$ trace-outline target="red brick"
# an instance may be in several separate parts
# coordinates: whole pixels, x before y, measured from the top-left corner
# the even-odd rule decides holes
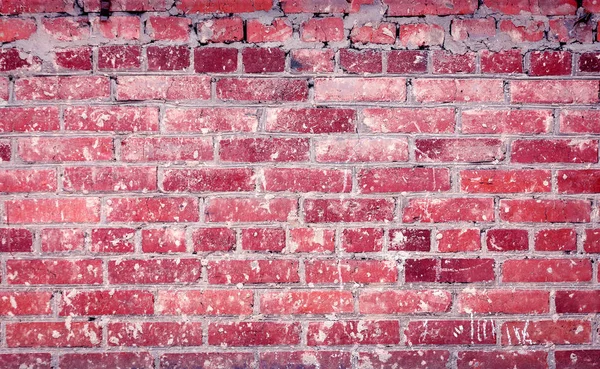
[[[226,139],[220,141],[220,149],[219,153],[221,161],[238,162],[286,162],[307,161],[309,158],[309,143],[307,139],[301,138],[237,138],[235,139]]]
[[[351,345],[357,344],[368,345],[382,344],[387,345],[400,343],[400,327],[397,320],[353,320],[349,321],[319,322],[310,322],[308,326],[307,337],[307,344],[310,346],[328,346]]]
[[[389,234],[389,240],[388,251],[417,251],[426,252],[430,251],[431,241],[431,231],[427,229],[390,229]]]
[[[278,315],[326,314],[352,313],[354,309],[353,304],[353,294],[349,291],[310,290],[310,291],[273,292],[264,294],[260,297],[261,314]]]
[[[63,292],[60,307],[60,316],[87,316],[110,315],[151,315],[154,311],[154,297],[152,293],[148,291],[138,290],[97,290],[89,291]]]
[[[410,0],[384,0],[383,3],[389,6],[387,13],[388,16],[410,16],[433,15],[449,15],[472,14],[477,8],[477,1],[473,0],[452,0],[448,1],[442,0],[436,0],[420,3],[422,2],[416,3]]]
[[[547,229],[538,231],[535,235],[534,244],[535,242],[535,250],[540,251],[575,251],[577,248],[577,236],[574,229],[564,229]]]
[[[25,229],[11,228],[0,228],[0,252],[8,252],[12,253],[17,252],[33,252],[33,236],[31,231]]]
[[[402,102],[406,100],[406,78],[389,78],[383,77],[375,79],[373,78],[357,78],[319,78],[315,79],[315,100],[318,102],[335,101],[346,102]]]
[[[244,78],[222,78],[217,81],[217,96],[220,100],[229,101],[275,102],[287,102],[306,101],[308,98],[308,85],[307,80],[301,79],[266,79]]]
[[[586,73],[600,73],[600,53],[584,53],[579,56],[579,71]]]
[[[403,50],[393,50],[388,53],[387,73],[412,74],[419,74],[426,73],[428,68],[428,53],[425,51]]]
[[[400,314],[448,312],[452,304],[452,296],[450,292],[439,290],[408,290],[397,291],[392,290],[388,291],[365,291],[360,294],[359,303],[359,309],[361,314]]]
[[[213,159],[213,153],[212,138],[194,138],[162,137],[131,137],[124,139],[121,143],[121,160],[128,162],[142,162],[165,161],[209,161]]]
[[[476,163],[485,162],[497,162],[504,159],[504,146],[502,141],[497,139],[470,139],[460,138],[458,139],[450,138],[448,139],[417,139],[415,143],[416,147],[416,160],[419,162],[472,162]]]
[[[36,315],[50,315],[52,312],[51,303],[52,297],[52,293],[48,292],[24,292],[0,291],[0,316],[13,316]]]
[[[503,102],[504,98],[502,80],[494,79],[490,80],[476,79],[417,79],[412,81],[416,101],[423,102]]]
[[[100,346],[102,335],[102,329],[98,324],[89,322],[71,322],[69,326],[63,322],[19,322],[17,323],[7,323],[6,328],[6,340],[8,347],[33,347],[37,348],[44,347],[96,347]]]
[[[60,137],[61,138],[53,137],[44,138],[36,137],[34,138],[25,138],[19,139],[18,151],[21,158],[26,162],[55,163],[74,161],[93,161],[112,160],[113,156],[113,143],[112,138],[102,137],[78,137],[74,138]]]
[[[102,260],[98,259],[83,259],[73,260],[51,259],[32,259],[14,260],[7,260],[6,270],[7,282],[12,285],[69,285],[74,284],[83,285],[102,284]]]
[[[100,253],[133,253],[135,248],[134,243],[135,230],[126,228],[101,228],[97,229],[93,229],[91,233],[91,252]]]
[[[600,11],[600,4],[599,4],[593,0],[583,0],[582,4],[585,10],[589,11],[587,12],[599,13]]]
[[[492,198],[449,198],[441,199],[419,198],[410,199],[403,213],[403,222],[411,223],[414,222],[458,222],[462,221],[475,222],[489,222],[494,221],[494,203]]]
[[[244,29],[243,20],[238,17],[233,17],[231,18],[216,18],[201,22],[197,26],[199,42],[203,43],[227,43],[244,40]]]
[[[318,1],[308,0],[282,0],[281,2],[282,8],[285,13],[354,13],[358,12],[362,4],[373,4],[373,0],[322,0]]]
[[[432,59],[432,71],[436,74],[445,74],[468,73],[475,73],[476,63],[476,56],[474,53],[454,54],[444,51],[434,51]]]
[[[0,78],[0,101],[7,101],[9,98],[8,90],[9,86],[9,79],[7,78]],[[1,154],[1,150],[0,152]]]
[[[290,66],[293,72],[299,72],[318,73],[323,72],[333,72],[334,68],[334,51],[330,49],[295,49],[290,51]]]
[[[197,282],[201,276],[201,268],[200,261],[196,259],[153,259],[149,260],[137,259],[127,259],[127,260],[108,261],[108,279],[111,284],[158,284],[173,283],[188,284]]]
[[[298,260],[286,260],[278,259],[276,260],[229,260],[209,261],[208,267],[208,282],[211,284],[240,284],[289,283],[299,283]]]
[[[432,320],[410,321],[405,331],[407,342],[409,346],[418,345],[492,345],[496,343],[496,334],[494,321],[483,319],[478,320]]]
[[[600,253],[600,229],[585,229],[585,235],[583,245],[584,251],[588,253]]]
[[[265,0],[238,0],[234,1],[224,0],[183,0],[177,3],[177,9],[185,13],[240,13],[260,11],[266,11],[270,10],[272,6],[272,2]]]
[[[51,354],[47,353],[26,353],[22,354],[0,354],[0,366],[6,368],[20,368],[18,367],[24,365],[28,368],[35,369],[51,369]]]
[[[128,132],[151,131],[158,131],[159,109],[152,107],[109,106],[77,106],[73,107],[67,107],[64,112],[65,129],[75,131],[109,131]]]
[[[494,18],[488,17],[489,18],[473,19],[453,19],[451,25],[451,34],[455,42],[456,41],[473,40],[490,38],[496,36],[496,22]]]
[[[550,171],[544,170],[526,170],[464,170],[460,171],[461,185],[461,190],[465,192],[474,193],[519,193],[550,192],[551,175]]]
[[[252,170],[243,168],[204,168],[200,169],[174,169],[163,171],[163,187],[165,191],[186,192],[202,192],[225,191],[252,191],[255,187]]]
[[[555,357],[556,365],[557,369],[594,369],[597,365],[597,359],[600,354],[600,350],[592,350],[580,350],[558,351],[555,352]]]
[[[282,108],[267,110],[266,131],[280,132],[303,133],[319,134],[326,133],[351,133],[356,132],[356,111],[352,109],[324,108]]]
[[[199,363],[203,363],[205,369],[217,369],[226,368],[247,369],[251,369],[254,362],[254,354],[250,352],[239,353],[231,352],[224,353],[222,352],[206,352],[202,353],[165,353],[160,356],[160,368],[169,369],[192,368]]]
[[[406,282],[427,282],[450,283],[461,283],[484,282],[494,281],[494,259],[453,259],[445,258],[443,259],[407,259],[405,266],[405,278]]]
[[[116,192],[123,191],[128,192],[143,191],[153,191],[157,188],[156,183],[157,173],[155,167],[104,167],[100,166],[92,167],[87,166],[85,167],[65,167],[63,177],[63,190],[69,192],[81,192],[85,193],[96,192]]]
[[[569,290],[567,291],[556,291],[555,303],[557,313],[596,313],[600,312],[600,290]]]
[[[283,72],[285,65],[285,51],[279,48],[246,48],[242,50],[242,57],[245,73],[264,73]]]
[[[581,134],[590,133],[600,133],[600,112],[593,110],[561,110],[560,119],[560,132],[565,133],[577,133]]]
[[[265,168],[263,171],[263,186],[265,190],[278,192],[282,191],[303,192],[350,192],[351,188],[351,173],[346,170],[308,169],[295,168]]]
[[[582,193],[600,193],[600,171],[591,169],[587,170],[561,170],[557,172],[558,186],[558,192],[571,194]]]
[[[51,198],[14,200],[5,202],[5,210],[8,224],[39,223],[94,223],[100,221],[100,198],[65,198],[57,199]]]
[[[85,235],[83,229],[71,229],[47,228],[41,230],[41,248],[42,252],[56,252],[79,251],[84,251],[84,241]]]
[[[159,46],[149,46],[146,50],[147,55],[148,71],[180,71],[188,69],[190,66],[190,57],[191,53],[189,48],[186,46],[167,46],[163,47]]]
[[[577,18],[572,18],[570,19],[551,19],[549,22],[549,26],[548,39],[551,41],[563,43],[571,43],[575,42],[584,43],[593,43],[593,24],[588,22],[580,22],[576,24]]]
[[[180,132],[199,132],[203,133],[218,132],[253,132],[257,130],[258,122],[258,111],[255,109],[237,108],[168,108],[165,113],[164,124],[165,131]]]
[[[397,281],[397,267],[395,261],[383,260],[368,260],[364,259],[356,260],[353,259],[343,260],[320,259],[316,260],[307,261],[305,266],[306,282],[318,284],[330,284],[353,283],[357,284],[388,283],[393,283]]]
[[[182,18],[170,16],[166,17],[156,16],[151,16],[147,21],[147,30],[148,34],[153,40],[157,40],[180,41],[184,42],[188,41],[190,36],[191,20],[187,18]]]
[[[231,251],[236,244],[236,235],[235,231],[229,228],[200,228],[202,229],[197,229],[192,232],[192,238],[193,250],[197,252]]]
[[[511,161],[515,163],[594,163],[598,162],[598,140],[577,140],[515,140],[512,144]]]
[[[526,251],[529,249],[528,234],[528,230],[508,229],[491,229],[486,232],[486,242],[488,251]]]
[[[163,11],[168,10],[167,3],[165,0],[112,0],[109,9],[112,12],[117,12],[121,11],[128,12]],[[100,0],[83,0],[83,7],[86,12],[99,12],[101,7]]]
[[[54,192],[57,188],[57,176],[55,171],[51,169],[7,169],[5,170],[0,170],[0,183],[2,183],[1,192],[6,193],[23,193],[46,192]]]
[[[419,23],[415,24],[404,24],[400,25],[399,40],[403,47],[411,49],[415,49],[424,47],[437,46],[442,45],[444,41],[444,30],[441,26],[434,24]]]
[[[357,51],[346,49],[341,49],[339,52],[339,65],[345,72],[355,74],[381,73],[383,71],[382,56],[381,51],[373,50],[365,50]]]
[[[297,322],[292,323],[276,322],[215,322],[209,324],[208,333],[208,345],[245,346],[267,346],[296,345],[300,343],[300,324]]]
[[[530,60],[529,75],[537,76],[558,75],[570,75],[571,71],[572,57],[570,52],[554,51],[535,51],[530,53]]]
[[[256,251],[277,252],[281,252],[285,247],[285,230],[280,228],[252,228],[248,229],[243,229],[241,235],[241,241],[242,249],[246,251]]]
[[[164,315],[248,315],[252,314],[253,299],[253,291],[247,291],[209,290],[192,290],[190,291],[159,291],[157,303],[157,313]]]
[[[208,222],[272,222],[279,221],[284,222],[295,218],[297,210],[297,199],[281,198],[265,199],[257,198],[213,198],[208,200],[205,212],[206,218]]]
[[[107,204],[106,215],[108,222],[197,222],[199,217],[197,198],[191,197],[152,197],[126,198],[108,198],[106,201]]]
[[[6,140],[0,140],[0,162],[10,161],[11,159],[11,145],[10,141]]]
[[[117,78],[117,100],[208,100],[210,97],[210,77],[204,76],[122,76]]]
[[[112,323],[108,324],[108,342],[110,346],[115,346],[126,347],[130,346],[141,347],[162,347],[185,346],[202,346],[202,322],[131,322],[129,323]]]
[[[350,352],[334,351],[298,351],[260,352],[260,365],[259,369],[284,369],[288,366],[296,367],[300,368],[305,367],[307,362],[311,363],[309,367],[322,368],[330,368],[347,369],[351,368],[351,356]]]
[[[0,49],[0,72],[23,71],[31,71],[40,69],[41,61],[38,57],[27,54],[19,49],[13,48],[9,48],[5,49]]]
[[[465,289],[458,295],[458,308],[460,313],[465,314],[541,314],[549,313],[549,303],[550,295],[548,291],[536,290],[485,290]]]
[[[502,282],[517,282],[540,283],[547,282],[551,283],[562,282],[578,282],[591,281],[592,275],[592,266],[590,260],[582,259],[524,259],[514,260],[506,260],[502,266]]]
[[[138,40],[140,36],[141,21],[139,17],[135,16],[126,16],[112,15],[106,20],[101,21],[98,17],[92,20],[92,24],[95,33],[100,35],[105,38],[109,39]]]
[[[309,228],[293,228],[289,230],[289,237],[288,241],[289,247],[286,251],[288,252],[299,253],[308,252],[312,253],[333,252],[335,249],[335,230],[331,229]]]
[[[404,108],[367,108],[363,110],[363,123],[367,128],[369,132],[384,133],[453,133],[455,126],[455,112],[453,108],[438,108],[426,109]]]
[[[61,355],[59,361],[60,368],[81,368],[94,369],[125,368],[152,369],[154,364],[154,359],[150,353],[146,352],[110,352],[108,353],[69,353]]]
[[[186,251],[185,238],[185,229],[167,228],[159,228],[155,229],[143,229],[141,233],[141,239],[142,251],[145,253],[171,253],[184,252]]]
[[[499,31],[513,42],[517,44],[541,41],[544,37],[545,27],[544,22],[540,21],[527,21],[516,23],[514,21],[506,19],[507,20],[501,20],[499,24]]]
[[[55,39],[61,41],[76,41],[88,39],[90,35],[90,25],[87,17],[57,17],[55,18],[42,18],[42,25],[45,32]]]
[[[264,23],[258,19],[251,19],[246,21],[246,40],[250,43],[273,42],[283,42],[292,37],[293,31],[291,23],[285,18],[275,18],[269,23]]]
[[[225,73],[234,72],[237,70],[238,58],[238,50],[233,48],[196,48],[194,51],[194,67],[196,73]]]
[[[551,132],[553,124],[553,116],[551,110],[502,110],[474,109],[472,110],[466,110],[462,112],[462,132],[470,134],[498,134],[505,133],[510,134],[529,133],[534,134]]]
[[[69,70],[85,70],[87,71],[92,70],[93,66],[92,65],[92,48],[88,47],[80,47],[78,48],[74,48],[58,50],[55,53],[55,57],[54,61],[58,69]]]
[[[458,369],[484,368],[485,367],[501,369],[508,369],[521,367],[532,369],[547,369],[547,353],[542,351],[462,351],[458,353]]]
[[[574,344],[582,344],[591,343],[591,325],[589,321],[579,320],[561,320],[555,321],[549,320],[533,321],[527,320],[526,322],[520,321],[509,321],[502,324],[501,331],[506,334],[502,334],[502,345],[521,345],[525,346],[529,345]]]
[[[107,100],[110,94],[109,78],[101,76],[48,76],[46,77],[33,77],[17,79],[15,82],[15,96],[17,100]]]
[[[98,61],[97,61],[99,70],[139,70],[141,67],[141,47],[137,46],[102,46],[98,48]]]
[[[503,221],[514,222],[546,222],[550,223],[557,222],[568,222],[573,223],[586,222],[590,221],[591,206],[588,200],[550,200],[522,199],[505,199],[500,201],[500,217]]]
[[[509,50],[494,52],[486,50],[482,50],[480,53],[481,72],[485,74],[502,74],[523,73],[523,58],[520,50]]]
[[[511,99],[511,103],[529,103],[552,104],[564,103],[565,104],[591,104],[600,102],[598,95],[599,81],[581,80],[521,80],[519,81],[511,81],[510,89]]]
[[[37,28],[36,23],[34,19],[5,18],[0,20],[0,42],[11,42],[19,40],[27,40],[36,32]]]
[[[479,229],[448,229],[446,230],[439,230],[436,235],[439,252],[464,252],[477,251],[481,249],[480,234]]]
[[[355,228],[353,229],[344,229],[341,236],[341,248],[346,252],[356,253],[367,252],[377,252],[382,251],[383,247],[384,235],[383,229],[377,228]]]
[[[396,39],[396,25],[393,23],[382,22],[377,24],[368,23],[358,27],[358,26],[353,27],[349,37],[353,43],[372,44],[394,44]]]
[[[312,18],[302,24],[300,33],[302,41],[309,42],[328,42],[341,41],[345,38],[344,33],[344,26],[342,18]]]
[[[360,169],[357,174],[358,180],[358,186],[362,193],[378,193],[401,192],[450,191],[450,184],[449,171],[445,168],[373,168],[371,169]]]
[[[304,202],[304,209],[305,221],[309,223],[336,222],[378,222],[391,221],[394,216],[394,203],[393,199],[306,199]]]
[[[384,349],[384,350],[373,352],[359,352],[358,363],[359,367],[367,367],[371,366],[375,368],[386,369],[393,369],[397,363],[401,363],[407,368],[415,368],[422,366],[432,368],[446,368],[449,360],[449,351],[418,350],[394,351]]]
[[[333,138],[321,139],[314,141],[317,162],[340,163],[379,162],[395,162],[408,160],[408,141],[404,138],[379,138],[366,137],[362,138]]]

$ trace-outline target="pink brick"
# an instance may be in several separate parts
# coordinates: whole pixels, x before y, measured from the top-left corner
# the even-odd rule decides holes
[[[202,76],[122,76],[117,79],[117,94],[119,100],[208,100],[210,97],[210,78]]]
[[[237,41],[241,41],[244,36],[244,30],[243,19],[236,17],[231,18],[218,18],[200,22],[197,26],[199,42],[204,43],[225,43]]]
[[[494,79],[489,80],[475,79],[417,79],[413,81],[413,89],[416,101],[423,102],[502,102],[504,99],[502,80]]]
[[[403,102],[406,98],[406,80],[403,78],[379,78],[375,79],[361,78],[354,78],[334,79],[319,78],[315,80],[315,100],[319,102],[335,101],[344,102],[352,101],[357,102]]]
[[[339,162],[343,163],[364,162],[387,162],[408,161],[408,144],[406,140],[402,138],[395,139],[389,138],[362,138],[342,139],[321,139],[315,142],[316,162],[328,162],[332,163]]]
[[[400,29],[399,40],[403,47],[406,47],[410,49],[416,49],[421,47],[438,46],[443,44],[444,40],[444,29],[438,25],[422,23],[415,24],[406,24],[400,25]]]
[[[333,72],[334,68],[334,54],[333,50],[327,49],[323,50],[317,49],[296,49],[291,51],[290,65],[292,70],[296,72],[306,72],[310,73],[329,72]]]

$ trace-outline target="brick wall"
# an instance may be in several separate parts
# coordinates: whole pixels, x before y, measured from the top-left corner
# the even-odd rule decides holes
[[[599,210],[600,168],[598,164],[600,43],[600,1],[588,0],[234,0],[112,0],[110,18],[100,20],[100,0],[0,0],[0,224],[0,368],[57,369],[199,369],[396,369],[401,368],[588,369],[600,366]]]

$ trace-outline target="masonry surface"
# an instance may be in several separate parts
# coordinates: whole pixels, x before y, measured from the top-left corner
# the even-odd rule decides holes
[[[109,19],[100,19],[100,0],[1,0],[0,5],[0,348],[1,369],[418,369],[576,369],[600,369],[599,202],[600,184],[599,145],[600,0],[582,0],[117,0],[110,1]]]

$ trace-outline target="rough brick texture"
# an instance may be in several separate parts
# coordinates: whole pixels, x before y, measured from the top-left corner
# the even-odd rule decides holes
[[[111,0],[108,19],[100,16],[103,0],[0,0],[0,281],[0,369],[600,369],[600,149],[600,0]]]

